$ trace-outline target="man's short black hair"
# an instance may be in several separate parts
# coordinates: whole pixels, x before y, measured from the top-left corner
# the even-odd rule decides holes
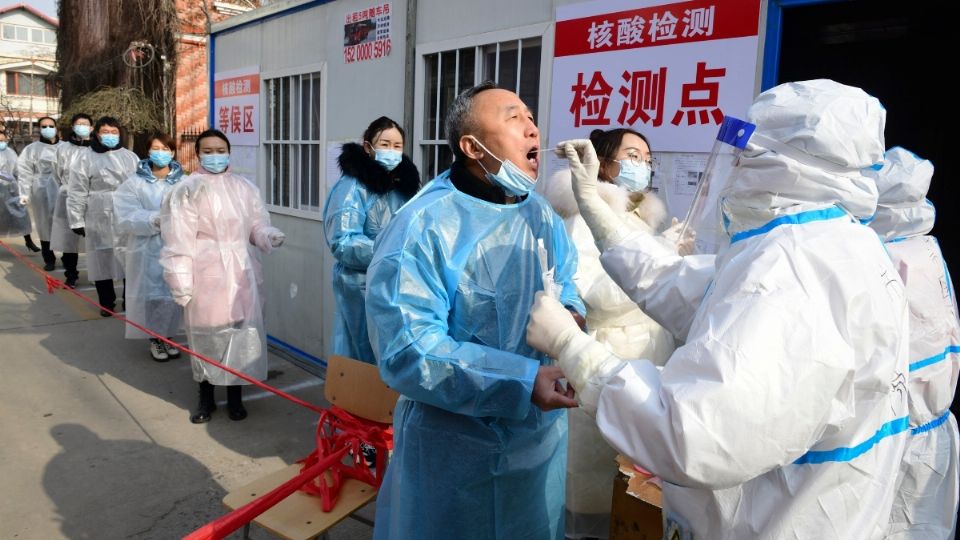
[[[446,116],[445,125],[449,145],[457,161],[467,158],[460,147],[459,142],[464,133],[475,130],[474,120],[472,116],[473,99],[482,92],[498,88],[492,81],[485,81],[460,93],[449,106]]]

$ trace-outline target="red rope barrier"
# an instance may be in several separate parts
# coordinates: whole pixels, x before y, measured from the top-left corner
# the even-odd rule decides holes
[[[156,339],[168,344],[193,357],[224,370],[252,384],[301,406],[321,414],[326,409],[307,402],[253,378],[168,339],[129,319],[101,305],[74,289],[66,286],[63,282],[53,277],[17,252],[2,240],[0,240],[0,245],[12,255],[44,278],[48,293],[52,294],[57,289],[61,289],[75,296],[96,308],[108,313],[116,319],[136,328]]]
[[[48,294],[61,289],[106,312],[115,318],[200,360],[224,370],[278,396],[320,414],[317,430],[317,448],[300,462],[303,466],[300,474],[266,494],[202,527],[185,537],[186,540],[220,540],[277,504],[297,490],[320,496],[322,511],[329,512],[335,504],[343,478],[355,478],[378,488],[383,479],[388,451],[392,446],[392,431],[389,425],[376,423],[355,417],[348,412],[336,407],[325,409],[304,401],[172,341],[108,309],[53,277],[0,240],[0,245],[17,259],[44,278]],[[375,474],[367,469],[360,446],[360,441],[372,444],[377,452]],[[329,485],[320,475],[329,470],[334,481]],[[341,458],[350,451],[353,456],[349,465],[342,463]]]

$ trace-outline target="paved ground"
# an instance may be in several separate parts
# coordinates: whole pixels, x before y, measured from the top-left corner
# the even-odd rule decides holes
[[[48,294],[41,278],[0,247],[0,441],[0,537],[22,539],[177,539],[224,513],[220,501],[227,492],[302,457],[312,450],[316,414],[264,392],[246,388],[245,401],[250,417],[242,422],[229,421],[222,406],[208,425],[190,425],[187,411],[196,404],[196,387],[185,357],[164,364],[151,361],[144,341],[124,340],[121,321],[101,318],[94,309],[64,291]],[[312,403],[322,403],[322,380],[277,356],[270,355],[270,383]],[[332,540],[371,538],[370,528],[348,520],[331,531]],[[3,239],[19,253],[25,253],[21,239]],[[95,299],[92,285],[86,285],[81,270],[81,290]],[[253,538],[269,538],[263,531],[254,529]],[[369,506],[361,514],[371,519],[373,509]],[[30,254],[30,260],[41,265],[39,254]],[[220,388],[216,397],[223,402],[226,393]],[[54,276],[63,278],[59,264]]]

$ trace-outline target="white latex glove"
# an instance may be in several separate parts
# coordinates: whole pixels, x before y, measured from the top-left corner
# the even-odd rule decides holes
[[[192,299],[192,295],[183,295],[179,296],[175,296],[174,300],[179,306],[186,307]]]
[[[625,364],[593,338],[581,331],[568,312],[558,301],[541,292],[537,294],[527,328],[527,341],[530,346],[556,359],[568,382],[575,389],[582,408],[591,415],[595,415],[601,391],[607,380]]]
[[[573,335],[581,331],[571,314],[560,302],[541,290],[536,294],[534,306],[531,310],[527,330],[527,343],[532,347],[546,354],[552,358],[557,358],[562,347],[571,339]]]
[[[281,247],[285,240],[285,234],[281,232],[273,232],[267,235],[272,247]]]
[[[27,196],[20,196],[19,199],[19,205],[21,206],[25,206],[29,204],[29,197]]]
[[[670,227],[663,232],[661,236],[668,244],[676,248],[679,255],[684,256],[692,254],[695,246],[695,232],[691,229],[686,232],[683,239],[680,238],[680,233],[685,223],[679,221],[676,217],[674,217]]]
[[[617,244],[626,230],[624,224],[600,196],[598,190],[598,175],[600,163],[592,144],[587,138],[560,142],[556,151],[569,161],[573,181],[572,186],[581,214],[591,231],[601,253],[611,246]]]

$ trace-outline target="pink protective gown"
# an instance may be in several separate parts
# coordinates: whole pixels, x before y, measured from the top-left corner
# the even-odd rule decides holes
[[[185,325],[190,347],[196,351],[259,380],[267,379],[266,336],[263,321],[262,273],[258,250],[269,254],[272,250],[271,237],[283,234],[271,224],[257,187],[243,177],[229,172],[213,174],[201,169],[173,187],[163,204],[161,212],[161,233],[164,243],[160,258],[164,277],[174,297],[192,296],[185,308]],[[192,362],[194,379],[199,382],[205,380],[215,385],[248,384],[241,379],[195,358]]]

